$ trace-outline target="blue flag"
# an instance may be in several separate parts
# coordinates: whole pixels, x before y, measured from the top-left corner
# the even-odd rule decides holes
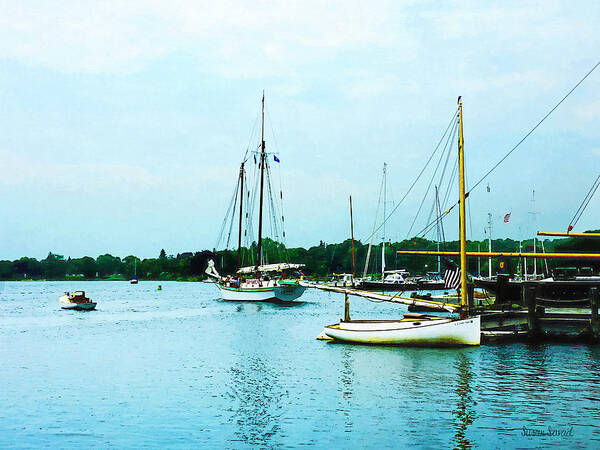
[[[280,163],[280,162],[279,158],[275,155],[274,156],[274,161]]]

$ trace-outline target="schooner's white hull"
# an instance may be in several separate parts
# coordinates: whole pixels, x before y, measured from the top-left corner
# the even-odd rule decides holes
[[[467,319],[453,319],[443,318],[431,320],[359,321],[342,322],[338,324],[326,326],[323,332],[328,336],[338,341],[366,344],[393,345],[420,346],[457,346],[480,345],[480,316]]]
[[[228,301],[244,301],[248,302],[257,301],[268,301],[275,300],[274,286],[266,287],[246,288],[248,287],[230,287],[217,283],[217,285],[220,291],[222,299]]]
[[[306,287],[299,284],[280,284],[274,288],[274,294],[278,301],[287,302],[293,301],[299,298],[303,294],[306,289]]]
[[[273,281],[264,283],[262,286],[255,284],[249,285],[243,284],[238,287],[226,286],[220,283],[216,284],[219,288],[222,299],[228,301],[244,301],[248,302],[257,301],[279,301],[286,302],[293,301],[300,297],[306,288],[297,284],[278,284]]]

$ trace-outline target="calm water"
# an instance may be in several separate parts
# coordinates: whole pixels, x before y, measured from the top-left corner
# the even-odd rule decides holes
[[[0,447],[143,447],[272,448],[314,446],[318,448],[398,448],[413,445],[435,448],[545,447],[596,448],[600,446],[600,346],[511,344],[465,349],[432,349],[386,348],[329,344],[315,339],[325,324],[336,322],[343,311],[343,296],[307,290],[304,304],[292,307],[218,302],[216,286],[199,283],[161,282],[163,291],[157,291],[158,283],[146,281],[134,286],[124,282],[0,283]],[[61,311],[57,298],[64,290],[82,289],[99,304],[96,312]],[[405,313],[403,306],[374,304],[363,299],[352,299],[352,316],[362,318]],[[527,436],[523,433],[548,432],[548,428],[564,436]]]

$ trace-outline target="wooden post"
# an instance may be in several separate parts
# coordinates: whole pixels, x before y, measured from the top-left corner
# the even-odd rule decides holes
[[[528,312],[528,321],[529,333],[528,333],[530,337],[536,337],[540,333],[539,326],[539,322],[536,311],[536,288],[524,283],[523,285],[522,292],[523,302],[527,308]]]
[[[474,290],[475,286],[471,283],[470,282],[467,286],[467,315],[473,309],[474,305]]]
[[[598,308],[600,301],[599,291],[597,287],[592,287],[589,292],[590,298],[591,316],[590,321],[592,338],[596,340],[598,339],[600,324],[598,312]]]
[[[347,292],[345,294],[345,299],[344,318],[344,322],[349,322],[351,321],[350,314],[350,305],[349,296]]]
[[[508,276],[504,275],[498,275],[496,282],[496,296],[494,304],[504,304],[507,300],[506,295],[508,288]]]

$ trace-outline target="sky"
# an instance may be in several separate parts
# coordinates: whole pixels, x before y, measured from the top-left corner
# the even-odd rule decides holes
[[[0,1],[0,25],[0,259],[44,258],[50,251],[72,257],[104,255],[156,257],[163,248],[170,254],[214,248],[234,186],[241,161],[257,118],[263,89],[267,98],[267,149],[279,153],[288,246],[305,246],[342,241],[350,236],[348,197],[353,196],[355,238],[366,241],[372,231],[384,162],[388,164],[388,210],[398,205],[436,145],[455,111],[459,94],[463,100],[467,182],[474,183],[505,154],[600,60],[600,3],[563,1],[450,2],[426,1],[236,1],[158,0],[50,2],[52,1]],[[484,239],[489,212],[493,215],[492,237],[531,238],[536,230],[564,231],[600,171],[600,72],[598,68],[520,147],[471,194],[469,202],[469,238]],[[386,224],[386,239],[405,239],[431,177],[424,176]],[[600,196],[596,195],[574,230],[600,229]],[[453,212],[445,221],[447,239],[456,238],[458,217]],[[411,234],[424,227],[428,215],[422,212]],[[430,211],[433,200],[429,192],[422,211]]]

